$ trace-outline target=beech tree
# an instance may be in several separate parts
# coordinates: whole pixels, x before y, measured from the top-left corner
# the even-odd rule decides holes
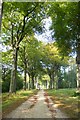
[[[50,79],[50,89],[54,88],[54,84],[55,80],[54,77],[57,76],[58,78],[58,71],[60,68],[60,66],[63,66],[68,64],[68,58],[66,57],[64,57],[64,60],[62,55],[60,55],[60,53],[57,46],[56,42],[53,43],[48,43],[48,44],[44,46],[43,53],[43,60],[42,60],[44,65],[47,70],[47,74],[49,75]],[[57,79],[56,83],[58,81]],[[57,86],[57,83],[56,84]]]
[[[28,59],[27,46],[27,42],[25,43],[24,39],[22,43],[21,41],[19,52],[18,59],[19,59],[18,62],[18,66],[19,66],[23,69],[24,73],[24,78],[23,85],[23,89],[26,90],[27,86],[26,87],[27,83],[27,77],[26,76],[28,72],[27,68],[28,64]]]
[[[35,78],[38,76],[39,72],[43,70],[41,62],[42,48],[42,43],[39,41],[33,36],[32,37],[31,36],[29,40],[28,38],[27,50],[28,56],[28,72],[31,77],[32,83],[32,87],[34,90],[34,86]]]
[[[34,35],[30,36],[29,36],[24,39],[21,43],[20,46],[19,55],[19,59],[20,63],[19,61],[20,64],[18,65],[22,66],[22,67],[24,71],[24,85],[26,89],[26,72],[29,76],[30,77],[31,77],[32,88],[34,89],[34,85],[35,79],[38,75],[39,74],[41,73],[39,72],[43,70],[41,62],[42,48],[42,42],[38,41],[34,36]]]
[[[5,41],[10,43],[9,44],[12,48],[13,54],[13,58],[12,62],[13,66],[12,72],[13,70],[13,76],[11,82],[10,92],[16,92],[16,80],[17,64],[17,59],[19,47],[20,42],[24,39],[23,38],[29,34],[30,34],[34,33],[32,32],[36,30],[40,32],[41,32],[41,28],[40,26],[42,18],[44,18],[44,12],[43,5],[44,4],[35,2],[31,3],[31,2],[29,3],[25,2],[27,3],[22,2],[24,3],[17,3],[15,2],[11,3],[5,2],[4,5],[3,14],[4,12],[3,17],[3,24],[2,29],[3,27],[3,31],[5,34],[5,39],[7,36],[8,40],[9,41]]]
[[[77,56],[76,58],[77,70],[77,88],[80,92],[80,76],[79,78],[80,74],[80,2],[75,2],[77,3],[71,2],[66,3],[62,2],[63,3],[51,3],[50,6],[51,4],[49,11],[49,15],[51,16],[52,20],[52,24],[51,29],[53,29],[54,33],[53,31],[53,35],[52,37],[57,41],[59,49],[61,50],[62,54],[64,54],[68,55],[72,52],[76,52]]]

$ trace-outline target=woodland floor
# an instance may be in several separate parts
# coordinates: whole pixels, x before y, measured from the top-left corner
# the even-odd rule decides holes
[[[41,90],[37,93],[39,94],[34,95],[24,102],[14,110],[6,116],[4,117],[7,118],[63,118],[60,120],[64,120],[64,118],[69,118],[68,116],[59,109],[58,109],[54,103],[52,101],[48,95],[47,93],[42,90]]]

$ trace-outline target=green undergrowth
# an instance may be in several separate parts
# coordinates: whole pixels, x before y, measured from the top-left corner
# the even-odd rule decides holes
[[[72,118],[78,118],[78,114],[80,111],[79,106],[80,100],[80,96],[78,95],[75,96],[75,93],[76,89],[59,89],[57,90],[46,90],[49,96],[51,96],[51,98],[57,107],[63,111],[65,113]]]
[[[2,110],[4,114],[6,111],[12,111],[10,110],[9,109],[9,108],[12,109],[10,108],[14,109],[18,106],[25,101],[31,96],[37,93],[39,91],[37,90],[29,90],[23,91],[25,90],[19,90],[21,91],[17,91],[15,95],[15,93],[10,94],[8,93],[2,93]]]

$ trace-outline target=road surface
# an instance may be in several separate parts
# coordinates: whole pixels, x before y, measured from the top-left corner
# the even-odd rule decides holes
[[[42,90],[40,90],[37,95],[35,95],[31,97],[26,101],[23,103],[17,108],[7,115],[6,118],[68,118],[68,116],[61,112],[55,105],[52,101],[49,96],[46,96],[44,91]]]

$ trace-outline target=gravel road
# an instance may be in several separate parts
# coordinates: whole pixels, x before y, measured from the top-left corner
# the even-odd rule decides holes
[[[5,117],[8,118],[68,118],[68,116],[61,112],[55,105],[52,101],[49,96],[45,96],[44,94],[46,93],[42,90],[40,90],[37,95],[35,95],[31,97],[25,102],[21,104],[18,108],[14,110]]]

